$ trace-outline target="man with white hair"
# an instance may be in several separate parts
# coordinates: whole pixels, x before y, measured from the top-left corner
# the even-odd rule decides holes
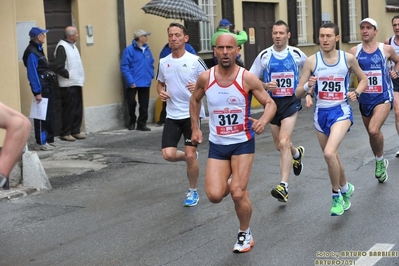
[[[80,132],[81,124],[82,124],[83,110],[82,89],[85,78],[83,66],[79,52],[75,44],[79,36],[77,29],[72,26],[67,26],[65,30],[64,38],[59,41],[54,52],[56,69],[58,76],[58,82],[60,89],[62,109],[62,125],[60,135],[61,140],[68,141],[74,141],[77,139],[84,139],[87,137]]]

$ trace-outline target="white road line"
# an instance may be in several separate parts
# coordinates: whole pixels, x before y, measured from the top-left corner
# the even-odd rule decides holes
[[[360,257],[360,258],[355,261],[355,265],[358,266],[372,266],[376,264],[381,258],[385,258],[392,259],[394,258],[379,256],[369,256],[369,252],[372,251],[390,251],[394,246],[394,244],[389,244],[377,243],[371,248],[367,251],[367,256]]]

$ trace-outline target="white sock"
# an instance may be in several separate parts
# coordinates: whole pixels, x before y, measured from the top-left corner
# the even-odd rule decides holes
[[[296,148],[296,152],[293,157],[294,159],[298,159],[300,156],[299,150]]]
[[[239,232],[245,232],[247,235],[250,231],[249,227],[247,230],[240,230],[237,232],[241,233]]]
[[[348,183],[347,183],[342,187],[341,188],[341,193],[345,193],[348,192],[349,188]]]
[[[283,185],[288,193],[288,183],[283,181],[282,182],[281,180],[280,185]]]
[[[339,188],[338,193],[332,193],[332,196],[340,196],[341,195],[341,191]]]
[[[7,178],[1,174],[0,175],[0,188],[2,188],[6,182],[7,180]]]
[[[381,161],[385,158],[383,156],[379,157],[376,156],[376,160],[379,161]]]
[[[197,191],[197,188],[189,188],[189,191]]]

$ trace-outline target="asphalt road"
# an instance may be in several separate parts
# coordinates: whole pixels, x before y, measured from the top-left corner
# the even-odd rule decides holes
[[[331,187],[322,153],[312,123],[312,110],[303,109],[300,113],[292,140],[295,146],[302,145],[306,148],[303,173],[297,178],[291,173],[289,203],[280,203],[270,195],[270,191],[279,181],[279,153],[275,150],[269,128],[261,135],[257,136],[255,161],[249,186],[249,193],[253,206],[251,228],[255,242],[254,248],[247,254],[233,254],[232,248],[236,240],[238,224],[232,201],[228,196],[219,204],[210,204],[205,195],[203,177],[205,170],[208,144],[207,140],[199,147],[201,176],[198,187],[200,202],[196,207],[186,208],[182,205],[188,186],[184,163],[170,163],[163,160],[160,150],[160,143],[162,128],[154,126],[152,132],[143,132],[122,130],[92,134],[84,141],[72,144],[64,159],[77,165],[88,164],[102,165],[94,170],[70,175],[52,168],[50,178],[54,190],[0,203],[1,220],[0,227],[0,265],[137,265],[141,266],[164,265],[283,265],[352,265],[399,265],[398,224],[399,216],[397,205],[399,198],[399,158],[395,158],[399,143],[394,124],[393,110],[383,128],[385,139],[385,156],[389,161],[389,180],[384,184],[379,184],[374,177],[374,160],[356,103],[354,105],[355,123],[342,144],[339,152],[345,166],[348,179],[356,187],[350,210],[340,217],[330,217],[329,212],[331,205]],[[368,257],[370,249],[392,252],[388,253],[372,253]],[[204,136],[208,136],[207,123],[204,123]]]

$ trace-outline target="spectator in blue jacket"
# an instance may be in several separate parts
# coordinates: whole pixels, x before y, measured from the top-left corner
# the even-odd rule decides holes
[[[159,121],[156,123],[160,126],[164,124],[166,119],[166,102],[162,102],[162,109],[160,114]],[[163,48],[160,53],[160,59],[165,57],[172,53],[172,51],[169,45],[169,43],[166,43],[166,44]],[[195,50],[189,43],[185,43],[185,50],[190,53],[196,55],[196,51]]]
[[[136,130],[147,131],[152,130],[146,125],[148,117],[148,111],[149,101],[151,82],[154,77],[154,60],[150,49],[147,43],[148,37],[151,33],[143,30],[137,30],[134,34],[134,38],[131,45],[128,46],[123,52],[120,65],[120,69],[125,80],[127,92],[126,94],[130,120],[128,127],[129,130],[134,130],[137,122]],[[135,112],[137,103],[136,100],[136,94],[138,94],[139,110],[139,116],[137,120]]]
[[[53,104],[54,99],[53,95],[54,83],[56,80],[56,74],[50,70],[50,67],[43,50],[43,45],[45,41],[48,30],[37,27],[32,27],[29,33],[30,40],[29,44],[25,50],[23,56],[23,62],[27,70],[27,76],[30,84],[31,90],[37,103],[41,102],[43,98],[47,98],[47,111],[45,120],[34,119],[34,131],[37,148],[46,151],[54,149],[56,146],[54,142],[54,120],[55,116]]]

